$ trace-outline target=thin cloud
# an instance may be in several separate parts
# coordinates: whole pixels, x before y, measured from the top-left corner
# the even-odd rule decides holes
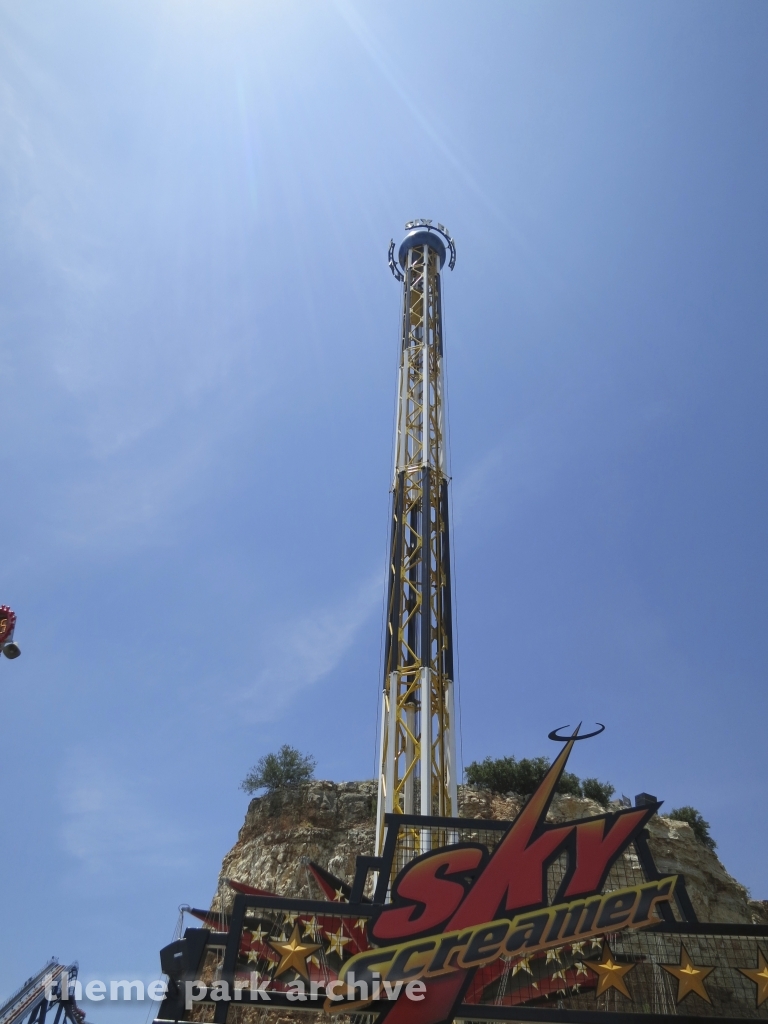
[[[265,722],[277,719],[296,700],[300,693],[329,675],[340,663],[353,644],[361,629],[381,606],[382,580],[379,573],[369,577],[349,595],[335,604],[314,609],[270,632],[269,643],[271,653],[253,683],[239,694],[237,701],[255,721]]]
[[[180,829],[168,824],[167,809],[154,807],[151,799],[135,779],[127,780],[114,765],[102,758],[81,750],[73,753],[64,767],[59,804],[63,811],[60,839],[63,849],[88,876],[114,871],[129,865],[136,867],[180,867],[186,859],[182,852],[186,845],[186,838]]]

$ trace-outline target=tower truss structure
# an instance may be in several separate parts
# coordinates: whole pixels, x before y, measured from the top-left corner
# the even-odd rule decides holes
[[[407,223],[406,234],[395,259],[394,242],[390,243],[389,266],[402,285],[401,337],[389,569],[380,745],[377,821],[377,851],[382,850],[385,813],[457,816],[457,778],[448,491],[449,479],[446,470],[441,272],[447,258],[451,269],[455,266],[455,245],[445,227],[422,220]],[[423,831],[422,845],[428,843],[429,832]]]

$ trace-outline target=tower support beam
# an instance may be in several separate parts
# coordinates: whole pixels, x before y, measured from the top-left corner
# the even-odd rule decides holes
[[[393,242],[390,248],[390,267],[402,284],[403,296],[388,588],[377,826],[377,851],[382,849],[385,813],[452,816],[457,814],[455,739],[456,726],[453,699],[453,644],[448,501],[449,481],[445,470],[443,335],[441,292],[441,272],[449,251],[451,269],[455,261],[455,247],[446,229],[426,221],[411,222],[395,263]],[[419,829],[414,842],[422,843],[427,831]]]

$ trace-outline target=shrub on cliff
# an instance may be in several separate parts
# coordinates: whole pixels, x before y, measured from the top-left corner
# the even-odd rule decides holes
[[[670,812],[668,817],[672,819],[687,822],[691,827],[697,840],[710,850],[714,851],[717,845],[715,841],[711,836],[709,831],[710,827],[709,823],[705,820],[698,810],[691,806],[683,806]]]
[[[249,794],[264,788],[270,793],[278,789],[295,788],[313,780],[316,761],[311,755],[303,755],[296,749],[285,743],[277,753],[270,753],[261,757],[242,782],[240,788]]]
[[[606,807],[610,801],[616,789],[609,783],[601,783],[597,778],[587,778],[582,781],[581,786],[583,796],[593,800],[600,804],[601,806]]]
[[[472,762],[467,768],[465,774],[467,783],[501,794],[511,792],[522,795],[529,795],[537,788],[550,766],[550,760],[543,756],[517,759],[513,756],[494,759],[488,756],[481,762]],[[601,783],[596,779],[587,779],[582,782],[574,773],[564,772],[556,788],[557,793],[589,797],[604,806],[608,803],[615,788],[608,783]]]

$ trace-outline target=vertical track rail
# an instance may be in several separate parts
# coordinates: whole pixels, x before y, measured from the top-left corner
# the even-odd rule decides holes
[[[390,266],[403,287],[398,405],[392,497],[392,511],[384,666],[376,852],[382,849],[385,813],[451,816],[457,815],[452,613],[448,503],[449,480],[446,472],[441,272],[449,249],[453,267],[456,249],[446,230],[421,220],[405,226],[409,230],[399,252],[399,267],[394,261],[394,243],[390,247]],[[429,833],[417,838],[420,848],[427,849]]]

